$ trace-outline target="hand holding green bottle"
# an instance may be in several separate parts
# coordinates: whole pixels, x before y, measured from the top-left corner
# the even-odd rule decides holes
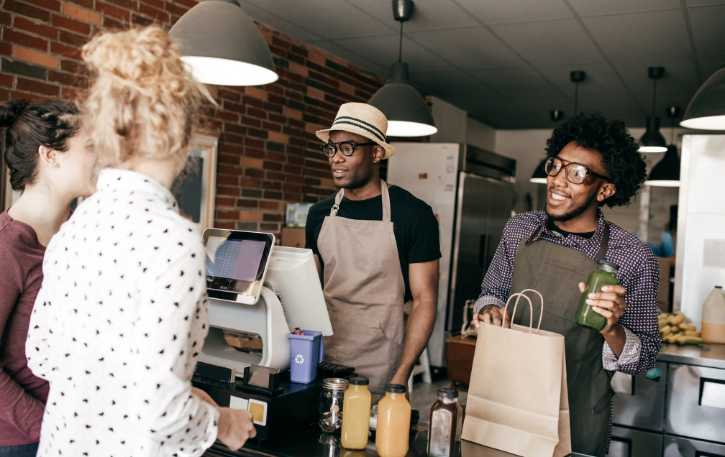
[[[624,313],[626,306],[624,299],[626,288],[620,285],[606,285],[601,288],[601,292],[590,293],[586,300],[586,304],[592,307],[592,310],[606,319],[606,323],[600,331],[602,334],[609,332],[618,322]],[[579,284],[580,292],[584,293],[588,288],[585,283],[581,282]]]

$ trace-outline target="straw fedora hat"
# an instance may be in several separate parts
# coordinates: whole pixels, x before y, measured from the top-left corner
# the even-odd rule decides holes
[[[390,145],[386,142],[386,135],[388,124],[386,116],[378,109],[369,104],[361,103],[346,103],[341,105],[331,128],[322,130],[315,132],[318,138],[327,144],[331,131],[345,131],[360,135],[373,141],[382,147],[385,152],[383,159],[387,159],[396,153],[395,148]]]

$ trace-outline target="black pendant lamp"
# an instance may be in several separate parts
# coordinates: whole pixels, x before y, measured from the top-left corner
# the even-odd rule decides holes
[[[639,152],[646,153],[657,153],[667,151],[667,146],[666,141],[659,131],[660,125],[660,118],[655,116],[656,90],[657,80],[662,78],[665,70],[664,67],[648,67],[648,76],[653,80],[653,91],[652,116],[647,118],[646,131],[640,139],[639,143],[640,145]]]
[[[700,88],[690,102],[685,112],[683,119],[680,125],[687,128],[711,130],[725,130],[725,63],[723,63],[718,71],[713,74]]]
[[[399,61],[393,64],[389,79],[386,84],[375,93],[369,101],[369,104],[381,110],[388,119],[388,129],[386,135],[394,137],[415,137],[428,136],[436,133],[437,131],[431,112],[422,96],[410,83],[409,78],[408,66],[402,59],[403,23],[411,18],[415,4],[410,0],[392,0],[394,17],[400,24]]]
[[[574,111],[575,115],[578,114],[578,85],[586,79],[586,72],[582,71],[570,71],[570,79],[575,85],[575,90]],[[546,157],[536,168],[529,182],[540,184],[546,184],[547,175],[545,171],[545,164],[548,159]],[[550,113],[550,118],[555,124],[562,120],[564,115],[562,111],[558,110],[552,110]]]
[[[669,187],[680,187],[680,159],[677,148],[674,141],[674,128],[677,120],[681,113],[681,108],[674,106],[667,108],[667,115],[671,120],[672,125],[671,130],[671,144],[668,146],[664,156],[653,168],[645,184],[650,186]]]
[[[181,17],[169,32],[171,37],[180,46],[183,61],[189,66],[193,76],[199,81],[206,84],[234,86],[256,86],[272,83],[278,79],[274,64],[269,48],[257,26],[243,10],[237,0],[203,0]]]
[[[536,168],[530,180],[531,183],[542,184],[546,184],[547,175],[545,171],[545,164],[548,159],[544,158],[541,162]],[[555,124],[562,120],[564,116],[563,112],[559,110],[550,110],[550,118]]]
[[[586,76],[586,72],[582,71],[570,71],[570,79],[575,85],[575,96],[574,111],[574,115],[579,114],[578,109],[578,85],[585,80]]]

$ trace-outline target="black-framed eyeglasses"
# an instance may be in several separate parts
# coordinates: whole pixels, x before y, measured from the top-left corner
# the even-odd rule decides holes
[[[361,143],[357,143],[353,141],[343,141],[345,142],[335,143],[330,142],[319,147],[325,155],[329,158],[334,157],[338,149],[344,156],[348,157],[352,156],[356,147],[361,146],[376,145],[377,143],[373,142]]]
[[[568,162],[556,157],[550,157],[545,164],[545,171],[547,175],[554,177],[558,175],[562,169],[565,169],[565,176],[568,181],[575,184],[580,184],[584,183],[589,175],[596,176],[604,179],[608,182],[611,182],[611,179],[607,177],[591,171],[587,166],[574,162]]]

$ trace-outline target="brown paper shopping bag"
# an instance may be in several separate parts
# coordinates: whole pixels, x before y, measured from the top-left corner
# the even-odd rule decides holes
[[[515,325],[510,329],[501,326],[482,324],[478,336],[472,370],[462,439],[525,457],[554,457],[565,456],[571,453],[571,437],[564,348],[564,336],[540,330],[541,316],[537,329],[533,329],[533,307],[530,299],[523,293],[534,292],[541,298],[543,314],[543,297],[533,289],[510,295],[506,308],[515,296],[514,315],[521,296],[527,300],[531,310],[530,327]]]

